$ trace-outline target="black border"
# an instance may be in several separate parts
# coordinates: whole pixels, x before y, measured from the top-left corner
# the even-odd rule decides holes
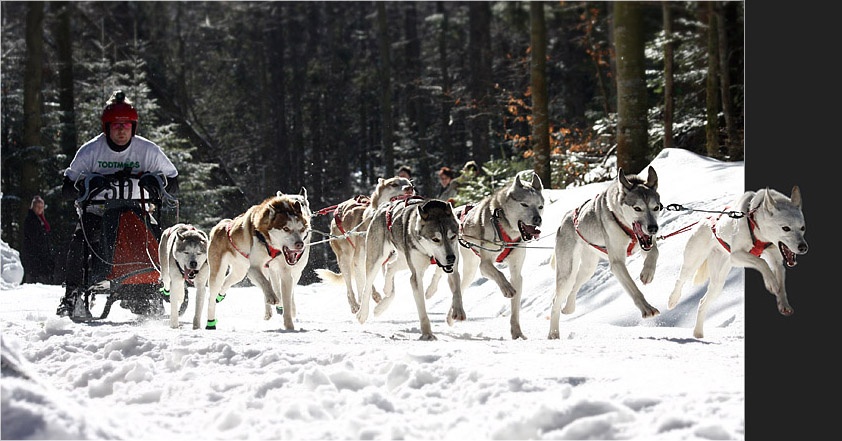
[[[829,414],[836,406],[831,404],[838,392],[834,375],[829,370],[837,347],[831,326],[838,315],[834,307],[840,283],[821,283],[824,262],[831,262],[828,250],[841,241],[828,239],[833,233],[825,226],[835,213],[821,214],[830,201],[822,201],[823,185],[833,185],[834,175],[829,168],[839,146],[835,132],[840,124],[838,111],[834,109],[839,94],[833,91],[839,80],[830,60],[838,53],[838,23],[829,23],[837,17],[813,3],[771,2],[754,1],[746,5],[745,33],[746,37],[746,108],[746,190],[768,187],[789,194],[794,184],[801,188],[810,251],[798,259],[798,265],[787,271],[786,283],[789,300],[796,313],[786,318],[777,312],[774,297],[766,291],[759,273],[746,269],[746,440],[793,439],[820,439],[835,430],[829,426],[835,419]]]

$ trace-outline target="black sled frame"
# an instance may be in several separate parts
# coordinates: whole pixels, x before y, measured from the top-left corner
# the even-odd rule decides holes
[[[165,202],[177,207],[177,200],[165,192],[166,178],[161,175],[155,175],[161,197],[150,199],[136,196],[145,194],[136,188],[139,175],[123,174],[105,176],[96,174],[85,176],[85,192],[76,202],[77,212],[84,229],[85,214],[90,206],[101,206],[102,222],[98,238],[91,238],[86,235],[84,240],[82,286],[77,289],[73,310],[70,317],[74,322],[90,322],[107,318],[115,302],[120,301],[120,306],[144,318],[164,317],[165,310],[160,292],[161,286],[158,253],[158,247],[163,231],[161,219]],[[108,181],[105,188],[91,189],[90,182],[95,176],[102,176]],[[105,297],[105,303],[99,315],[92,314],[99,297]],[[183,314],[187,307],[187,292],[178,314]],[[105,199],[93,199],[102,193]]]

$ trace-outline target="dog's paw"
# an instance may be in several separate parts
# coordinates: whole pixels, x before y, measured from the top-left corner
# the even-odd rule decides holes
[[[501,287],[501,290],[505,298],[513,298],[517,293],[517,292],[514,287],[507,283],[507,286],[505,286]]]
[[[227,294],[218,294],[216,297],[215,302],[218,303],[219,303],[225,299],[226,295]]]
[[[645,268],[641,271],[640,275],[640,279],[643,284],[648,284],[654,280],[655,271],[654,268]]]
[[[381,295],[378,291],[374,290],[372,290],[371,299],[376,303],[380,303],[381,299],[382,301],[382,297]]]
[[[648,302],[643,301],[639,308],[642,314],[642,318],[649,318],[654,317],[660,314],[660,311],[656,308],[647,303]]]
[[[436,336],[430,332],[431,333],[424,333],[420,336],[419,340],[422,341],[436,341],[438,337],[434,337]]]
[[[213,320],[208,320],[205,330],[216,330],[217,320],[215,319]]]
[[[447,317],[447,321],[448,325],[452,326],[455,321],[466,321],[466,314],[463,308],[459,307],[452,307],[448,313]]]
[[[357,319],[360,324],[364,324],[366,321],[368,317],[369,311],[366,309],[360,309],[356,314]]]
[[[781,314],[785,316],[791,316],[794,312],[794,310],[788,303],[780,302],[778,304],[778,309],[780,313]]]

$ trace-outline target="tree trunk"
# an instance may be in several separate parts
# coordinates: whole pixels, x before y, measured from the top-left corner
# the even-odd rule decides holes
[[[640,173],[648,163],[647,96],[645,77],[644,37],[642,5],[636,2],[615,2],[614,7],[614,43],[616,51],[617,77],[617,111],[618,115],[617,132],[617,165],[627,173]]]
[[[704,2],[707,14],[708,29],[707,36],[708,69],[707,73],[706,90],[706,123],[705,127],[706,139],[706,151],[708,156],[714,158],[721,158],[719,146],[719,126],[718,122],[719,104],[719,88],[718,84],[719,58],[719,50],[717,34],[717,18],[714,8],[714,2]]]
[[[44,156],[41,138],[42,120],[42,107],[43,97],[42,92],[43,48],[44,2],[29,2],[27,8],[25,37],[27,55],[25,69],[23,106],[24,130],[22,139],[24,152],[21,156],[21,182],[20,193],[21,203],[18,211],[20,219],[24,219],[29,209],[28,201],[36,194],[41,193],[39,169],[37,163]]]
[[[673,129],[674,105],[674,43],[672,39],[672,23],[671,2],[662,2],[663,18],[663,24],[665,37],[664,56],[664,115],[663,119],[664,127],[663,148],[674,148]]]
[[[391,176],[395,169],[394,159],[393,138],[392,105],[390,44],[388,32],[388,25],[385,2],[377,2],[377,13],[378,35],[381,61],[380,68],[380,83],[381,115],[383,123],[381,138],[382,140],[383,162],[383,172],[380,176]]]
[[[544,3],[539,1],[530,1],[531,30],[531,76],[532,98],[532,130],[534,161],[534,171],[544,184],[545,188],[551,188],[550,147],[548,113],[548,95],[546,77],[546,31],[544,13]]]
[[[437,13],[442,15],[441,27],[438,37],[438,59],[441,76],[441,84],[442,92],[440,103],[439,125],[440,129],[439,140],[441,152],[451,152],[451,112],[452,106],[451,85],[449,69],[448,50],[449,19],[447,3],[439,0],[436,4]],[[420,170],[425,188],[431,189],[430,194],[436,194],[439,187],[438,180],[432,178],[436,165],[432,163],[433,158],[427,159],[426,154],[424,165],[430,164]]]
[[[471,151],[472,157],[479,165],[490,159],[490,140],[489,133],[491,96],[492,92],[491,83],[492,65],[490,24],[491,20],[490,6],[488,2],[469,2],[469,25],[470,35],[468,48],[471,70],[471,95],[475,105],[475,109],[471,119],[470,132],[472,146]]]
[[[69,2],[52,2],[58,9],[58,17],[56,31],[56,41],[58,62],[60,126],[60,150],[70,158],[74,156],[78,146],[75,121],[74,85],[72,42],[72,17],[73,5]]]
[[[726,125],[727,141],[727,149],[730,160],[742,160],[744,156],[742,146],[738,139],[734,121],[734,113],[731,95],[731,86],[729,62],[729,53],[726,23],[722,5],[717,1],[715,8],[716,8],[720,75],[720,84],[722,108]]]

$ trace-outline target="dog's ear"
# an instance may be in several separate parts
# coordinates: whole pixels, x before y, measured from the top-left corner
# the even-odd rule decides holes
[[[646,186],[654,190],[657,190],[658,181],[658,177],[654,167],[650,166],[648,171],[648,175],[646,183]]]
[[[761,204],[766,211],[773,214],[775,207],[775,202],[772,196],[770,188],[767,186],[763,194],[763,198]]]
[[[633,184],[628,180],[622,167],[621,167],[619,168],[618,169],[618,181],[625,189],[630,190],[633,186]]]
[[[790,198],[792,202],[797,208],[801,209],[802,205],[802,199],[800,190],[799,186],[795,185],[792,190]]]
[[[307,198],[307,191],[305,187],[302,187],[299,193],[299,195],[303,196],[303,197],[306,202]]]
[[[534,189],[540,193],[543,189],[542,181],[541,180],[537,173],[533,173],[531,184],[533,188]]]
[[[284,195],[284,193],[280,191],[277,191],[276,193],[276,197],[280,197]]]

